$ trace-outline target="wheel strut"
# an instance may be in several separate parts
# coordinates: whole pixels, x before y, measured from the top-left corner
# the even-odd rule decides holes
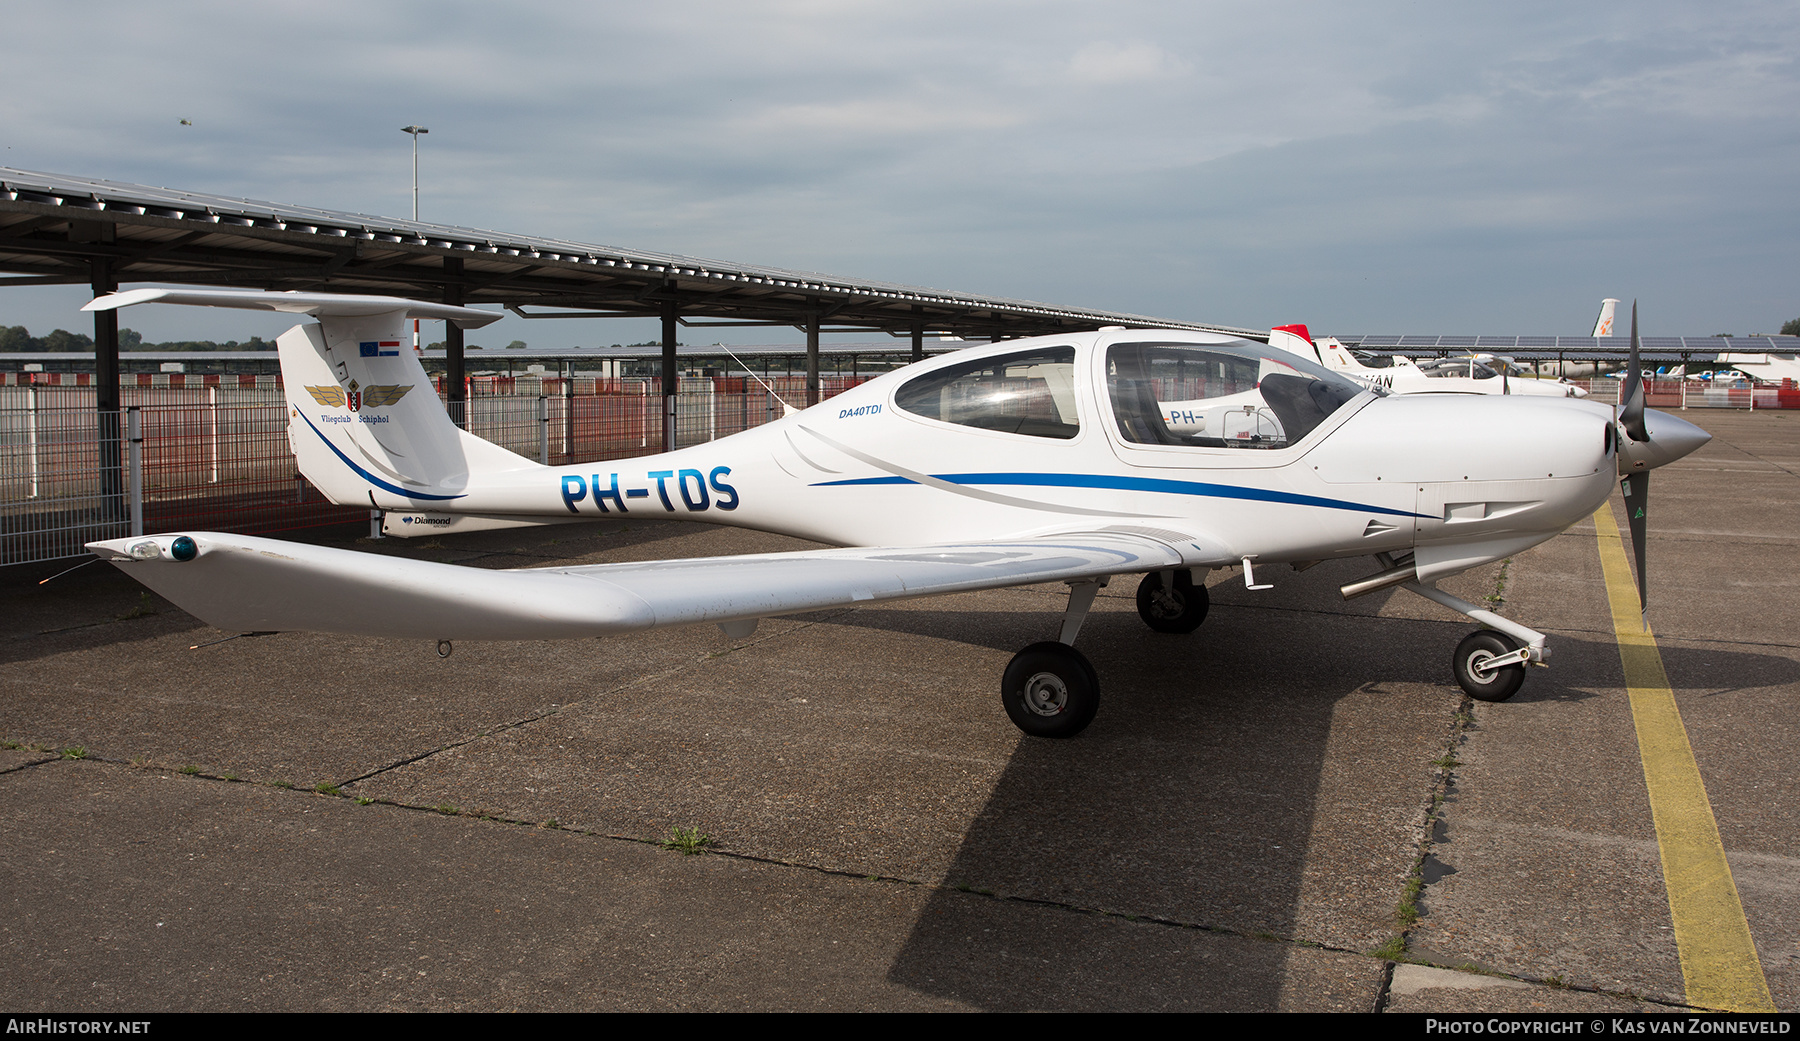
[[[1546,646],[1547,636],[1518,623],[1437,589],[1431,582],[1405,582],[1402,587],[1512,637],[1513,641],[1524,646],[1485,663],[1490,669],[1528,662],[1545,665],[1551,656],[1551,649]]]

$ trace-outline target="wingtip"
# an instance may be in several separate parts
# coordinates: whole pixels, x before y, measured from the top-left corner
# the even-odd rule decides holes
[[[167,295],[168,291],[160,289],[137,289],[133,290],[117,291],[97,297],[83,306],[80,310],[88,312],[115,310],[128,306],[158,300]]]

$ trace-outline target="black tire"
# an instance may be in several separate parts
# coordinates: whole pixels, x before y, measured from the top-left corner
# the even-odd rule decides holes
[[[1204,585],[1194,586],[1190,570],[1180,569],[1173,572],[1172,589],[1165,591],[1161,573],[1155,572],[1145,575],[1138,588],[1136,596],[1138,612],[1146,625],[1158,632],[1177,634],[1192,633],[1203,623],[1210,605],[1209,593]]]
[[[1028,735],[1051,738],[1073,737],[1087,727],[1096,714],[1099,696],[1095,671],[1083,654],[1072,647],[1053,641],[1034,644],[1016,654],[1004,673],[1002,684],[1003,702],[1008,716],[1019,729]]]
[[[1525,663],[1516,663],[1491,670],[1483,668],[1484,662],[1517,650],[1521,645],[1511,637],[1491,630],[1482,630],[1470,634],[1459,643],[1453,656],[1453,668],[1458,684],[1473,699],[1489,702],[1501,702],[1510,698],[1520,689],[1525,677]]]

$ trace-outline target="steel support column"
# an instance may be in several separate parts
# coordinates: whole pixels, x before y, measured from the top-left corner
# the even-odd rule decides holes
[[[663,451],[673,451],[676,447],[676,407],[679,382],[677,359],[679,302],[672,296],[662,304],[662,318],[663,332],[661,377],[663,414]]]
[[[96,426],[102,521],[113,522],[125,519],[125,510],[120,429],[121,393],[119,375],[119,322],[117,310],[94,311]],[[117,291],[111,258],[100,257],[90,260],[91,288],[96,297]]]
[[[911,327],[911,362],[916,363],[923,359],[923,331],[924,325],[922,317],[914,316]],[[920,309],[916,305],[913,309],[916,316]]]
[[[455,322],[446,320],[445,356],[446,370],[447,411],[456,426],[467,428],[467,384],[465,358],[465,330]],[[462,282],[464,263],[462,258],[452,257],[444,260],[445,272],[449,279],[443,294],[443,303],[459,306],[463,304],[464,295]]]
[[[819,353],[820,321],[817,298],[809,298],[805,329],[806,334],[807,377],[806,388],[808,408],[819,403],[820,396]]]

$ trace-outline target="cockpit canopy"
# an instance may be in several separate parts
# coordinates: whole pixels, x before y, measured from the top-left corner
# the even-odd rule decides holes
[[[1000,356],[990,356],[939,368],[904,383],[895,395],[896,406],[910,413],[945,422],[991,430],[1059,439],[1073,439],[1080,431],[1074,391],[1075,348],[1068,346],[1052,346]]]
[[[1261,449],[1280,449],[1301,439],[1366,387],[1289,353],[1248,341],[1234,340],[1203,344],[1156,340],[1104,346],[1105,390],[1121,439],[1140,444]],[[1064,440],[1076,438],[1081,428],[1076,392],[1076,349],[1054,344],[948,364],[905,382],[895,394],[895,404],[906,412],[949,423],[1016,434]]]
[[[1495,378],[1498,374],[1492,361],[1484,362],[1468,357],[1448,358],[1420,362],[1416,366],[1429,377],[1453,377],[1477,379]]]
[[[1106,349],[1106,377],[1109,396],[1122,439],[1132,443],[1251,449],[1281,449],[1302,439],[1339,408],[1368,388],[1289,353],[1247,341],[1212,344],[1151,341],[1113,344]]]

